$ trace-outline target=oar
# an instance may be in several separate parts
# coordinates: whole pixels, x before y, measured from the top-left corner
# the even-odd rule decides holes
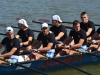
[[[18,63],[11,63],[10,64],[14,65],[19,66],[28,70],[37,72],[38,73],[45,75],[50,75],[48,74],[43,72],[36,69],[27,67],[22,65]],[[8,63],[10,62],[7,61],[5,60],[0,58],[0,60],[4,61]]]
[[[96,24],[94,25],[96,26],[100,26],[100,25]]]
[[[42,55],[48,58],[49,59],[53,59],[53,60],[63,64],[67,66],[71,67],[75,69],[88,75],[93,75],[89,73],[76,67],[72,65],[69,64],[57,59],[58,58],[51,58],[45,55],[41,54]],[[40,53],[39,52],[39,54],[40,54]]]
[[[72,29],[73,27],[65,25],[63,25],[67,28]],[[34,23],[42,24],[42,22],[32,21]],[[53,25],[51,24],[47,24],[51,26]]]
[[[32,31],[37,32],[42,32],[40,31],[31,29]],[[10,27],[17,28],[19,27],[13,26]]]
[[[7,27],[6,24],[0,24],[0,26]],[[37,32],[42,32],[40,31],[31,29],[32,31]],[[19,27],[13,26],[10,27],[17,28]]]
[[[98,57],[99,59],[100,57],[99,55],[92,54],[94,53],[89,53],[77,50],[77,52],[82,53],[80,54],[85,54]],[[72,48],[74,49],[70,49],[73,50],[75,51],[77,49]]]
[[[93,75],[89,73],[76,67],[72,65],[69,64],[57,59],[53,58],[52,59],[65,65],[71,67],[75,69],[88,75]]]
[[[73,22],[63,22],[65,21],[61,22],[64,23],[73,24]]]
[[[73,24],[73,22],[61,22],[64,23]],[[94,25],[96,26],[100,26],[100,25],[96,24]]]
[[[42,24],[44,22],[49,22],[49,20],[44,19],[40,19],[37,21],[41,21],[43,22],[31,21],[34,23]],[[72,29],[73,27],[65,25],[63,25],[67,28]],[[21,18],[16,18],[16,20],[19,20],[23,18]],[[53,25],[51,24],[47,24],[51,26]]]
[[[29,70],[34,71],[41,74],[46,75],[50,75],[48,74],[43,72],[36,69],[27,67],[22,65],[18,63],[15,63],[16,66],[19,66]]]
[[[6,24],[0,24],[0,26],[6,27]]]
[[[47,22],[45,23],[50,22],[50,20],[44,19],[38,19],[38,22],[37,21],[33,21],[34,23],[39,23],[40,25],[42,21],[43,24],[43,22]],[[62,23],[74,24],[72,23],[74,22],[68,22],[64,21]],[[96,24],[94,25],[96,26],[100,26],[100,25]],[[16,18],[18,20],[21,18]],[[70,26],[66,27],[66,28],[70,28],[68,27]],[[51,25],[51,24],[50,23],[50,25]],[[65,26],[66,26],[66,25],[65,24]]]
[[[0,33],[0,35],[2,35],[6,36],[6,34],[2,33]]]

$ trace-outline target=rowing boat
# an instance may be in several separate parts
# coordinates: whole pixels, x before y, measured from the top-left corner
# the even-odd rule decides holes
[[[44,71],[48,69],[49,71],[52,70],[56,70],[64,68],[68,68],[68,66],[65,66],[65,65],[51,59],[42,59],[33,61],[20,62],[20,64],[26,66],[30,68],[32,68],[32,67],[39,70]],[[79,54],[77,55],[70,55],[72,56],[67,55],[59,57],[56,57],[56,59],[58,59],[66,63],[68,63],[74,66],[84,65],[87,64],[91,64],[95,63],[100,62],[100,58],[97,58],[97,57],[86,54],[81,55],[83,54]],[[16,66],[12,65],[6,65],[2,64],[4,65],[0,65],[0,75],[3,75],[1,74],[6,75],[22,75],[30,72],[32,72],[28,70],[21,67]],[[93,54],[100,55],[100,52],[94,52],[90,53]]]

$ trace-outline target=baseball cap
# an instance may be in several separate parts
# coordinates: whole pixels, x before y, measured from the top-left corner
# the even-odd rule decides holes
[[[44,27],[48,27],[48,24],[47,23],[43,23],[42,25],[42,29]]]
[[[13,32],[13,28],[11,27],[7,27],[6,29],[6,33],[9,32]]]
[[[56,21],[62,22],[62,21],[58,15],[54,15],[52,18],[54,20],[58,20]]]
[[[21,24],[22,24],[27,27],[29,27],[25,19],[21,19],[17,22]]]

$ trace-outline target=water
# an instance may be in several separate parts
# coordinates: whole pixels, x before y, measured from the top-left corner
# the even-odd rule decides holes
[[[83,73],[72,68],[68,68],[66,69],[62,69],[58,71],[59,70],[51,71],[46,71],[46,73],[48,73],[50,75],[88,75],[84,73]],[[100,66],[99,68],[100,64],[99,63],[97,64],[91,64],[87,66],[87,65],[77,67],[87,72],[92,74],[93,75],[100,75]],[[25,74],[28,75],[34,75],[32,74]],[[39,75],[41,74],[37,74],[35,75]],[[98,68],[97,66],[98,64]]]
[[[27,20],[29,27],[35,30],[41,30],[41,25],[39,24],[34,23],[30,22],[33,20],[37,21],[39,19],[47,19],[51,21],[52,16],[56,14],[58,14],[61,18],[63,21],[72,22],[72,21],[77,19],[77,20],[81,21],[80,18],[80,13],[84,11],[88,12],[89,16],[89,19],[95,23],[96,24],[100,24],[100,0],[0,0],[0,24],[6,24],[8,26],[17,26],[18,19],[17,21],[16,18],[23,18]],[[72,72],[74,73],[73,75],[83,75],[83,74],[70,68],[71,69],[66,69],[57,71],[49,72],[51,75],[72,75]],[[94,65],[90,65],[81,67],[79,68],[85,69],[90,72],[94,74],[95,75],[100,75],[100,71],[99,73],[100,67],[99,69],[100,64],[96,64]],[[0,27],[0,33],[5,33],[5,27],[1,26]],[[37,37],[38,33],[35,33],[35,38]],[[0,42],[1,40],[1,39],[5,36],[0,36]],[[15,29],[14,29],[15,33],[19,30]],[[65,25],[69,25],[71,24],[67,24]],[[98,28],[97,26],[96,29]],[[95,67],[95,71],[94,69]]]

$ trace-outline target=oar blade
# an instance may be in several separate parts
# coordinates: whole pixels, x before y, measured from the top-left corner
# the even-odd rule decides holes
[[[6,24],[0,24],[0,26],[6,27]]]

